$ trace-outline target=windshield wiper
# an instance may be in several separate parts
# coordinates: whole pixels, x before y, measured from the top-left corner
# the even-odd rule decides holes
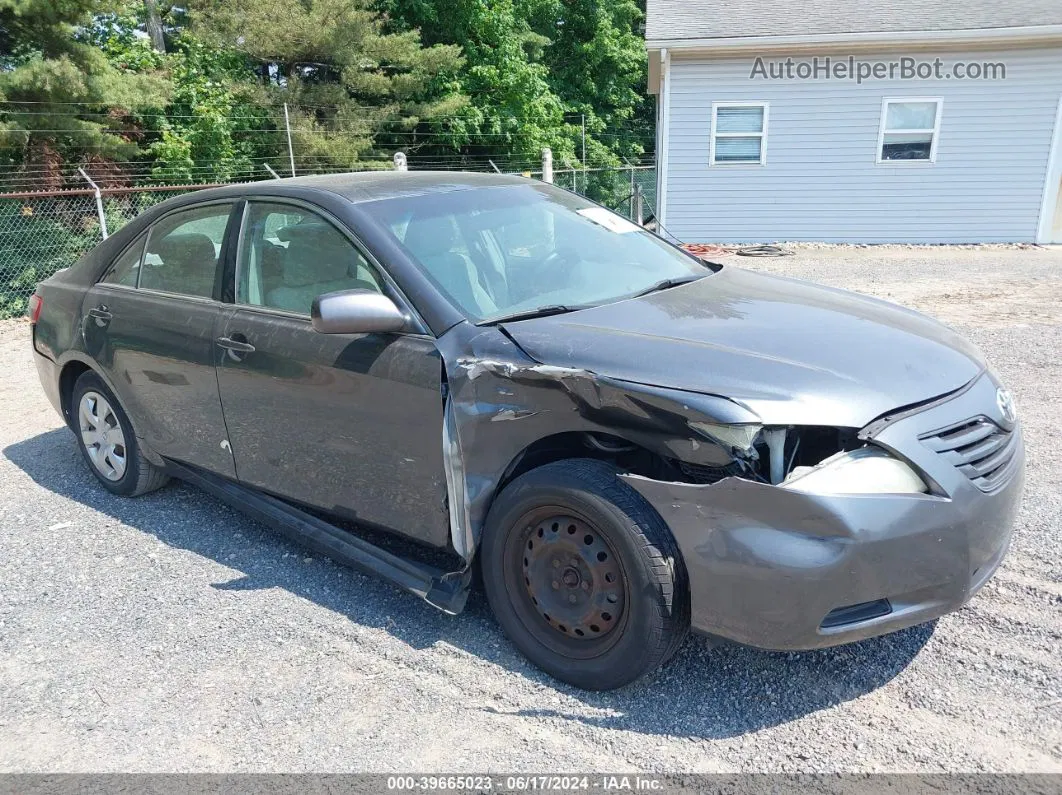
[[[497,317],[482,322],[478,325],[490,325],[494,324],[549,316],[577,311],[586,307],[582,306],[552,305],[548,305]]]
[[[705,277],[699,275],[679,278],[671,278],[662,280],[656,283],[631,297],[639,297],[685,284]]]

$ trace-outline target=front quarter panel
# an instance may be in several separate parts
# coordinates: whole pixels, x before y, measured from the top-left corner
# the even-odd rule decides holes
[[[480,328],[463,322],[438,340],[447,378],[445,456],[448,469],[453,544],[457,552],[470,560],[478,541],[491,503],[501,482],[526,448],[547,437],[574,432],[595,432],[613,435],[667,457],[717,466],[730,462],[730,455],[705,439],[698,440],[689,428],[689,420],[712,420],[725,423],[756,422],[758,418],[742,406],[719,396],[697,395],[611,379],[585,370],[544,365],[527,357],[501,330],[492,327]]]

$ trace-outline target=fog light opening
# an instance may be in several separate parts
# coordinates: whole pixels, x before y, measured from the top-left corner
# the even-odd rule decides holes
[[[888,599],[880,599],[875,601],[853,604],[833,609],[826,616],[820,624],[820,629],[828,629],[855,624],[888,615],[892,612],[892,606]]]

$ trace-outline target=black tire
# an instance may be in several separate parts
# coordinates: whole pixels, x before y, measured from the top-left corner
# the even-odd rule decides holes
[[[688,582],[684,565],[672,535],[659,515],[637,492],[616,477],[616,469],[604,462],[588,459],[571,459],[548,464],[519,476],[500,493],[488,515],[480,553],[486,597],[508,638],[536,665],[557,679],[588,690],[607,690],[621,687],[658,668],[677,651],[689,630],[690,614]]]
[[[169,478],[163,471],[149,462],[142,453],[132,425],[118,400],[96,373],[89,371],[82,374],[74,384],[70,401],[72,424],[80,451],[90,470],[107,490],[117,495],[132,497],[141,495],[158,489],[167,483]],[[94,462],[80,430],[79,412],[82,400],[86,393],[95,393],[105,398],[122,432],[125,468],[123,474],[117,479],[110,479],[103,474]]]

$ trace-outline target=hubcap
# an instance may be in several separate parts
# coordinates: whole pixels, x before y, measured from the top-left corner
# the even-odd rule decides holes
[[[99,473],[109,481],[118,481],[124,476],[126,469],[126,446],[120,423],[108,401],[97,392],[87,391],[81,398],[78,412],[80,433],[85,448],[91,461]]]
[[[572,640],[595,640],[608,635],[619,624],[626,602],[625,583],[619,558],[602,534],[583,520],[571,516],[553,515],[525,527],[522,562],[524,583],[529,599],[542,620],[559,633]]]

